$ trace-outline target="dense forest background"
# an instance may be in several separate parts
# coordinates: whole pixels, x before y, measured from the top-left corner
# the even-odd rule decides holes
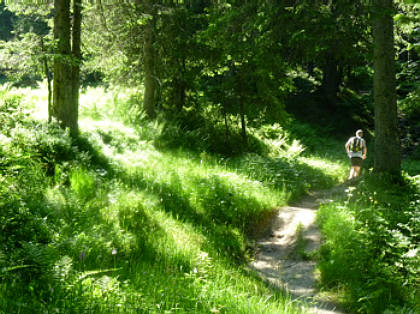
[[[304,312],[304,305],[289,302],[286,296],[250,274],[244,265],[252,256],[252,239],[258,236],[275,209],[315,189],[327,188],[345,181],[348,166],[343,143],[362,127],[368,146],[368,158],[364,164],[365,177],[345,196],[320,211],[319,222],[327,243],[317,255],[323,288],[335,291],[346,310],[360,312],[417,311],[418,281],[420,134],[420,4],[411,0],[337,1],[304,0],[194,1],[103,1],[57,0],[53,1],[0,1],[0,220],[1,224],[0,247],[0,311],[76,311],[83,308],[112,312],[123,304],[153,312]]]
[[[158,114],[183,120],[185,115],[197,117],[210,110],[214,119],[223,123],[208,123],[213,126],[221,124],[226,134],[225,141],[234,145],[235,140],[229,141],[231,117],[240,118],[242,142],[247,142],[247,125],[268,122],[286,123],[291,115],[330,128],[333,134],[348,134],[357,127],[366,127],[373,130],[373,39],[370,31],[375,4],[359,1],[351,4],[346,1],[248,2],[174,1],[150,2],[109,2],[84,3],[83,23],[81,40],[82,52],[75,52],[70,41],[76,38],[69,33],[76,29],[69,24],[67,50],[64,54],[80,67],[80,82],[83,87],[96,84],[117,84],[137,88],[138,96],[136,107],[152,118]],[[12,81],[14,85],[33,85],[52,76],[54,56],[58,35],[53,36],[52,3],[35,5],[17,1],[1,7],[2,26],[0,36],[3,41],[1,77],[3,81]],[[405,128],[401,132],[406,147],[414,145],[410,139],[418,137],[418,129],[414,122],[418,120],[418,47],[419,37],[417,4],[398,0],[394,17],[397,85],[396,85],[399,119]]]

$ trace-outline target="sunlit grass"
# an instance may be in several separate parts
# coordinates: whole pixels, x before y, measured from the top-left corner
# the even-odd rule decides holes
[[[46,87],[46,83],[39,83],[36,89],[28,87],[24,88],[15,88],[8,85],[4,85],[0,86],[0,91],[4,90],[7,91],[7,94],[9,97],[13,95],[20,98],[20,105],[31,114],[32,117],[39,120],[46,120],[48,117],[48,92]]]
[[[57,161],[51,183],[41,180],[33,183],[43,187],[42,201],[51,213],[48,219],[56,219],[56,230],[51,236],[51,245],[60,257],[52,260],[54,294],[45,292],[39,302],[35,296],[29,301],[20,300],[22,307],[39,307],[53,311],[60,308],[77,309],[86,308],[106,313],[119,309],[129,312],[138,309],[150,312],[298,313],[301,306],[284,294],[261,280],[246,266],[253,253],[248,237],[257,233],[272,212],[289,201],[293,192],[296,198],[317,185],[324,187],[338,181],[342,172],[341,164],[310,157],[299,157],[302,148],[296,140],[286,146],[284,138],[275,158],[249,154],[235,158],[226,158],[202,152],[192,152],[182,148],[171,150],[157,149],[153,142],[165,127],[158,122],[143,121],[139,126],[128,126],[120,112],[133,100],[131,92],[108,91],[101,88],[89,88],[80,95],[80,128],[82,137],[87,138],[95,151],[105,156],[109,169],[93,163],[88,152],[78,150],[77,160]],[[29,90],[16,90],[37,118],[46,120],[46,103],[45,92]],[[7,298],[0,306],[13,308],[16,304],[6,290],[0,290],[0,296]]]
[[[327,159],[316,156],[309,156],[311,157],[303,156],[299,156],[299,160],[311,167],[319,170],[324,174],[328,176],[336,178],[338,181],[343,182],[346,177],[349,165],[341,160],[332,161]]]

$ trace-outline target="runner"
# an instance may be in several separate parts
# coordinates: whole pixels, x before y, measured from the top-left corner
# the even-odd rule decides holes
[[[351,137],[345,144],[346,151],[351,161],[351,167],[349,176],[349,180],[350,180],[359,176],[361,169],[363,160],[366,159],[367,152],[367,148],[365,140],[363,138],[363,131],[360,129],[356,131],[356,136]]]

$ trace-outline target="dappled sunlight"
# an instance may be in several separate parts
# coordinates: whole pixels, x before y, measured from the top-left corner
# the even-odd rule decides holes
[[[361,312],[410,310],[420,293],[414,289],[418,282],[420,167],[418,85],[417,6],[413,0],[386,2],[387,10],[371,19],[364,13],[381,5],[367,1],[291,1],[293,5],[275,5],[276,1],[0,1],[0,313],[164,313],[283,314],[311,313],[312,299],[301,298],[286,289],[285,285],[275,286],[248,266],[258,257],[262,237],[270,236],[281,253],[275,256],[272,245],[266,247],[274,269],[284,268],[282,275],[314,278],[298,263],[283,264],[288,245],[296,245],[293,255],[318,264],[321,282],[327,288],[339,284],[340,293],[353,303],[348,309]],[[343,142],[358,128],[364,129],[369,153],[360,178],[344,182],[350,167]],[[319,237],[307,200],[325,203],[318,218],[326,238]],[[304,250],[320,239],[326,244],[309,253]],[[281,221],[289,235],[271,229],[277,222]],[[303,208],[295,219],[287,219],[299,205]],[[393,61],[396,67],[383,66]],[[396,57],[388,47],[395,47]],[[381,28],[388,30],[379,37]]]
[[[13,91],[16,95],[22,96],[22,103],[27,110],[34,119],[41,121],[46,121],[48,118],[48,93],[46,85],[46,81],[39,83],[37,89],[26,87],[28,88],[14,88]]]
[[[121,133],[122,134],[129,139],[138,139],[138,135],[133,127],[130,127],[119,121],[113,120],[95,120],[88,117],[86,118],[82,118],[79,122],[80,128],[84,131],[88,132],[97,131],[101,130],[105,132],[107,131],[112,132],[112,131]]]
[[[54,186],[56,187],[50,187],[45,190],[44,195],[46,202],[48,203],[56,209],[60,211],[60,209],[64,208],[66,204],[66,200],[64,194],[63,196],[62,192],[58,186]]]
[[[335,162],[327,160],[324,158],[317,157],[313,156],[309,157],[304,156],[300,156],[299,159],[302,162],[313,168],[317,169],[329,176],[334,176],[340,179],[341,182],[345,177],[346,175],[346,169],[344,169],[342,161],[339,161]]]
[[[150,167],[158,164],[158,160],[161,158],[162,154],[156,151],[151,149],[148,145],[145,145],[142,150],[140,147],[138,150],[127,150],[122,153],[116,153],[113,151],[111,151],[115,153],[113,156],[116,161],[120,162],[122,166],[133,169],[137,167],[144,167],[145,163]]]
[[[130,101],[132,95],[137,95],[138,91],[134,89],[126,87],[122,89],[120,88],[107,88],[98,86],[100,87],[89,87],[82,89],[79,99],[79,104],[80,117],[83,119],[88,117],[97,120],[105,119],[118,120],[123,120],[121,116],[123,113],[119,107],[124,104]]]
[[[57,231],[50,236],[54,245],[67,254],[50,264],[67,269],[58,288],[63,293],[70,291],[74,294],[68,301],[79,298],[81,303],[107,305],[102,300],[107,298],[116,304],[121,301],[143,304],[153,310],[182,303],[184,308],[226,311],[233,309],[258,311],[263,307],[273,312],[289,307],[287,311],[294,312],[296,307],[282,303],[286,297],[277,292],[243,266],[252,256],[249,238],[262,232],[275,209],[310,190],[317,184],[328,186],[335,182],[341,165],[318,158],[301,156],[302,148],[298,141],[290,141],[286,138],[279,139],[276,157],[251,153],[235,157],[229,157],[188,150],[184,148],[164,149],[155,141],[165,127],[163,123],[144,120],[140,126],[131,126],[116,117],[108,118],[108,113],[100,114],[102,100],[98,100],[93,111],[87,107],[79,122],[81,137],[74,142],[58,128],[50,134],[46,127],[40,137],[43,151],[49,154],[42,167],[48,168],[51,184],[42,189],[42,201],[51,213],[49,218],[57,220]],[[17,127],[10,134],[28,143],[37,141],[36,133]],[[266,294],[277,293],[275,299],[266,301]],[[8,136],[3,136],[0,141],[13,143]],[[2,145],[7,150],[13,145]]]
[[[215,158],[210,156],[205,156],[199,159],[191,159],[190,153],[183,153],[180,151],[175,154],[168,152],[159,152],[153,148],[153,146],[141,140],[132,128],[127,127],[117,122],[83,120],[86,125],[85,130],[89,132],[90,136],[95,137],[101,146],[104,154],[111,158],[127,169],[128,173],[139,171],[141,169],[145,178],[150,178],[151,181],[172,185],[187,195],[189,194],[192,200],[198,201],[200,196],[196,194],[196,187],[203,183],[206,183],[205,189],[215,189],[210,182],[215,178],[230,187],[235,194],[243,189],[247,190],[248,197],[255,197],[262,200],[267,204],[271,203],[268,207],[274,207],[279,201],[279,197],[274,196],[275,192],[271,191],[258,180],[253,180],[248,177],[229,170],[225,164],[218,164]],[[120,147],[114,146],[112,140],[114,137],[118,138],[122,138],[137,144]],[[104,139],[100,132],[104,132],[109,138],[108,143],[104,143]],[[202,206],[201,205],[196,209],[201,211]],[[224,200],[220,200],[223,205]]]

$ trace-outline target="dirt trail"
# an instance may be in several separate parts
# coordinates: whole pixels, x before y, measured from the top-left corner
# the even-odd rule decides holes
[[[321,235],[315,223],[316,211],[321,203],[328,202],[337,195],[343,195],[347,185],[340,185],[330,190],[315,192],[292,206],[287,206],[280,208],[273,221],[268,235],[257,241],[257,253],[255,259],[250,266],[258,272],[260,276],[272,284],[289,292],[293,299],[302,301],[307,304],[307,313],[344,313],[336,304],[320,295],[316,288],[317,281],[314,273],[316,262],[307,257],[319,249],[321,242]],[[300,237],[302,241],[298,241],[297,230],[300,224]],[[304,242],[304,247],[296,248]]]

